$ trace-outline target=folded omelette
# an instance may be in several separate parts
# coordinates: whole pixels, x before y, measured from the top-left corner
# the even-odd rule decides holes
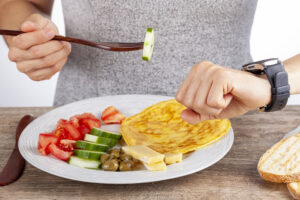
[[[139,113],[127,118],[122,122],[121,129],[121,133],[127,145],[145,145],[160,153],[168,153],[166,152],[175,153],[186,153],[203,147],[217,140],[228,133],[231,125],[228,119],[207,120],[195,125],[192,125],[182,120],[180,114],[186,107],[179,103],[174,99],[170,100],[164,101],[148,107]]]

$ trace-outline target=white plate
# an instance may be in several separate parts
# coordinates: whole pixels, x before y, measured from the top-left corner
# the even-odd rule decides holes
[[[23,132],[19,141],[19,148],[22,155],[29,163],[39,169],[54,175],[65,178],[85,182],[111,184],[128,184],[152,182],[165,180],[179,177],[191,174],[204,169],[212,165],[225,156],[233,144],[234,136],[232,127],[228,133],[216,142],[204,148],[198,150],[192,153],[181,163],[169,165],[166,171],[152,172],[145,170],[126,172],[109,172],[98,170],[85,169],[69,165],[65,162],[59,160],[49,156],[42,156],[37,149],[38,137],[40,133],[50,131],[54,129],[58,120],[62,118],[68,119],[72,115],[89,112],[94,114],[99,117],[101,113],[108,105],[114,105],[123,113],[127,116],[137,113],[149,106],[160,101],[169,99],[172,97],[148,95],[121,95],[117,96],[109,96],[89,99],[69,104],[53,110],[39,117],[29,124]]]

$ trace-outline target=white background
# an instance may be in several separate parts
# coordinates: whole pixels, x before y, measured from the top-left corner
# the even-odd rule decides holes
[[[278,57],[282,60],[297,54],[300,53],[300,25],[299,21],[300,17],[300,11],[299,13],[300,4],[300,0],[260,0],[258,6],[253,27],[251,41],[251,49],[254,60],[262,59],[272,57]],[[54,98],[54,93],[56,85],[57,75],[48,81],[36,82],[31,81],[23,74],[17,71],[14,63],[10,62],[7,57],[8,51],[6,46],[2,38],[0,38],[0,107],[15,106],[51,106]],[[53,14],[53,20],[58,26],[61,34],[64,34],[64,25],[61,4],[61,0],[56,0],[55,2]],[[300,104],[300,95],[290,97],[289,104]]]

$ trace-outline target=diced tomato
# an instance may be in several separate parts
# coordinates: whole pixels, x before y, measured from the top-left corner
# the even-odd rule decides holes
[[[83,119],[82,122],[82,124],[89,128],[91,130],[93,128],[99,128],[101,127],[101,123],[100,120],[96,119]]]
[[[70,118],[70,122],[74,125],[74,127],[78,128],[80,126],[79,121],[79,119],[74,116]]]
[[[102,114],[102,118],[101,116],[102,121],[106,124],[121,124],[122,122],[125,118],[124,114],[123,114],[119,111],[113,106],[110,106],[104,110]]]
[[[65,139],[72,139],[69,133],[64,128],[60,127],[61,128],[56,129],[53,131],[54,135],[55,135],[60,139],[58,140]]]
[[[75,146],[76,142],[75,140],[63,139],[62,140],[61,139],[57,145],[59,148],[65,151],[73,151]]]
[[[90,131],[91,129],[84,125],[83,125],[81,126],[80,126],[77,128],[79,132],[80,132],[83,137],[86,136],[84,135],[90,133]]]
[[[56,145],[54,144],[50,144],[49,146],[49,150],[52,155],[61,160],[66,161],[73,155],[73,152],[71,151],[65,151],[61,149]]]
[[[49,152],[49,148],[48,148],[51,143],[56,144],[58,140],[58,139],[59,138],[54,135],[50,133],[43,133],[45,134],[40,134],[39,137],[38,149],[42,155],[47,155],[51,152]]]
[[[57,123],[57,128],[58,128],[62,127],[60,126],[68,122],[68,120],[62,119],[60,119]]]
[[[67,121],[64,121],[60,122],[58,129],[59,128],[61,128],[65,130],[69,134],[70,138],[70,139],[77,140],[82,139],[82,137],[80,133],[77,129],[73,124]]]

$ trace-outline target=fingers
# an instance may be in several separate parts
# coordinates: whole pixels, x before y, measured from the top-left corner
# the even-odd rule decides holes
[[[11,58],[10,59],[15,62],[19,62],[23,61],[36,59],[41,58],[58,51],[65,47],[66,45],[69,49],[70,44],[66,42],[53,41],[49,41],[49,42],[43,44],[37,45],[32,47],[27,50],[23,50],[13,47],[10,50]]]
[[[13,45],[14,46],[22,50],[25,50],[35,45],[38,45],[46,42],[50,40],[55,36],[55,32],[51,29],[41,29],[43,30],[33,31],[35,32],[24,33],[17,36],[12,39]]]
[[[67,60],[67,58],[64,58],[53,66],[51,67],[44,68],[34,71],[31,72],[27,74],[30,79],[36,81],[48,80],[55,74],[60,71],[66,62]]]
[[[230,93],[232,88],[228,82],[229,76],[226,69],[222,67],[215,65],[209,62],[204,61],[194,66],[188,76],[179,89],[176,95],[176,100],[186,106],[188,109],[182,112],[182,118],[188,122],[193,124],[198,123],[201,121],[219,118],[219,116],[225,108],[229,105],[233,98],[233,97]]]
[[[222,110],[222,109],[218,107],[214,107],[207,104],[207,97],[210,91],[213,84],[213,82],[207,81],[205,81],[198,89],[196,92],[194,103],[192,107],[196,112],[207,115],[218,115]]]
[[[62,49],[55,52],[40,59],[28,60],[20,62],[17,63],[17,67],[20,72],[27,73],[35,71],[40,69],[49,67],[54,65],[64,58],[66,58],[69,54],[71,52],[71,48],[69,46],[65,45],[64,46]]]
[[[214,82],[209,90],[209,93],[207,94],[207,98],[206,102],[208,106],[216,108],[222,109],[226,108],[229,104],[232,98],[232,95],[227,95],[232,91],[228,91],[227,83],[228,84],[225,79],[225,81],[218,78],[217,78],[213,80],[215,81]],[[226,73],[225,71],[224,74],[220,75],[221,76],[225,77],[225,73]]]

